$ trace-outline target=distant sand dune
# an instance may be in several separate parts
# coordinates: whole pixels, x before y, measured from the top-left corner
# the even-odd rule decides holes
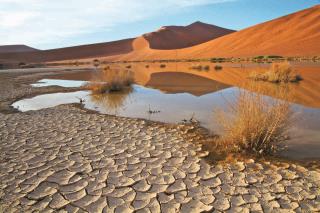
[[[0,46],[0,53],[9,53],[26,52],[31,52],[38,51],[38,50],[28,46],[24,45],[2,45],[4,46]]]
[[[50,61],[71,60],[82,59],[98,57],[106,56],[123,54],[128,53],[132,51],[132,45],[133,39],[126,39],[117,41],[101,43],[85,45],[48,50],[39,51],[31,52],[25,53],[27,52],[16,52],[0,53],[0,59],[5,60],[14,60],[22,62],[41,62]]]

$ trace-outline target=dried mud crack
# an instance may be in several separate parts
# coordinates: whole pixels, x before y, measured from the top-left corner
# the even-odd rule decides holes
[[[306,212],[320,210],[320,173],[295,165],[285,167],[263,164],[252,161],[223,165],[209,165],[201,156],[205,155],[201,149],[201,145],[188,136],[190,126],[180,125],[172,127],[156,123],[150,123],[137,119],[122,118],[91,113],[71,105],[63,105],[57,107],[24,113],[0,114],[0,198],[3,211],[30,212],[35,210],[43,212],[134,212],[185,212],[218,211],[240,212],[259,211],[270,212],[284,210]]]

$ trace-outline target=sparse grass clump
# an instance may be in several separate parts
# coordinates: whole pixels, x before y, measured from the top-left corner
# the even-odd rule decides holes
[[[254,72],[250,73],[249,78],[254,80],[257,81],[265,81],[275,83],[282,83],[297,82],[301,80],[302,80],[301,76],[296,73],[288,62],[284,62],[282,63],[273,63],[271,67],[268,71],[264,73]]]
[[[192,69],[200,71],[205,70],[205,71],[209,71],[210,70],[210,66],[208,65],[203,65],[205,66],[199,65],[193,65],[195,66],[191,66],[191,70]]]
[[[218,139],[218,145],[221,145],[225,151],[226,150],[233,152],[241,152],[259,154],[259,155],[266,154],[271,154],[278,150],[282,146],[280,146],[284,141],[288,140],[288,135],[287,137],[288,130],[292,123],[293,115],[290,104],[288,101],[276,99],[271,99],[264,96],[259,93],[255,93],[240,89],[238,96],[234,102],[229,102],[225,111],[219,110],[215,112],[216,116],[224,131],[224,135]],[[282,91],[283,96],[288,94]]]
[[[126,67],[127,69],[131,69],[133,67],[131,65],[127,65]]]
[[[165,68],[167,66],[164,64],[160,64],[160,68]]]
[[[134,82],[134,76],[132,71],[124,70],[116,70],[104,69],[97,78],[96,80],[91,82],[84,86],[86,87],[86,88],[91,90],[94,94],[101,94],[109,92],[117,92],[122,91],[131,86]]]
[[[210,66],[208,65],[206,65],[202,68],[206,71],[210,70]]]
[[[217,71],[222,70],[224,68],[220,65],[215,65],[214,69]]]
[[[200,65],[193,65],[195,66],[191,66],[190,69],[199,70],[203,69],[202,68],[202,66]]]

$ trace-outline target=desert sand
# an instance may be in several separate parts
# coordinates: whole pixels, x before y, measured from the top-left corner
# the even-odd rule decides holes
[[[111,42],[101,43],[71,47],[48,50],[29,52],[16,52],[0,53],[0,59],[5,60],[13,60],[21,62],[40,62],[53,61],[68,60],[90,58],[99,57],[104,56],[124,54],[132,51],[132,43],[133,39],[126,39],[124,40],[115,41]]]
[[[187,26],[165,26],[154,32],[149,33],[142,35],[148,42],[151,49],[177,49],[184,48],[192,46],[203,43],[208,41],[231,33],[236,31],[232,30],[223,28],[217,26],[204,23],[198,21]]]
[[[4,46],[0,46],[0,53],[10,53],[27,52],[33,52],[38,51],[38,50],[28,46],[24,45],[2,45]]]
[[[154,50],[147,39],[137,38],[134,42],[134,51],[124,55],[113,56],[105,59],[114,60],[143,60],[166,59],[186,59],[201,58],[224,57],[248,57],[262,55],[300,56],[312,56],[319,55],[320,51],[320,47],[319,43],[320,37],[320,21],[316,21],[320,19],[320,6],[314,6],[314,7],[272,20],[237,32],[232,33],[192,47],[175,50]]]

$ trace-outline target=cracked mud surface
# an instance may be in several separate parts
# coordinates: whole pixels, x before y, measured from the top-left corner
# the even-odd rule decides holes
[[[284,167],[257,163],[253,161],[243,162],[227,165],[210,165],[202,158],[206,153],[201,150],[201,145],[187,137],[192,127],[182,126],[170,127],[155,123],[149,124],[144,120],[121,118],[90,113],[70,105],[62,105],[54,108],[31,112],[0,115],[0,197],[3,208],[27,212],[35,210],[46,212],[134,212],[182,212],[225,211],[236,212],[290,210],[299,212],[320,210],[320,172],[310,171],[301,166],[291,165]]]

